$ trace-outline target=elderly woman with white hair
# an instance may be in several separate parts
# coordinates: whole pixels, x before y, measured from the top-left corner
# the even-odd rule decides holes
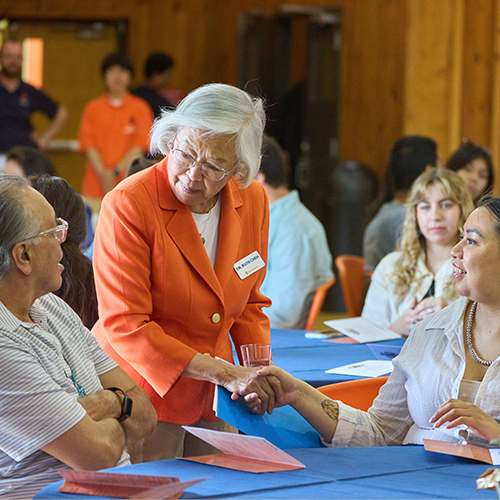
[[[255,369],[233,365],[231,337],[238,352],[240,344],[270,344],[270,324],[262,309],[271,303],[259,290],[265,274],[268,240],[268,202],[263,188],[252,180],[258,171],[265,118],[262,101],[231,85],[211,84],[192,91],[174,111],[165,111],[152,127],[151,148],[167,156],[160,163],[123,181],[104,198],[95,240],[94,261],[100,319],[92,331],[101,345],[150,396],[159,416],[158,428],[144,446],[143,461],[213,453],[213,449],[185,432],[181,425],[195,425],[218,430],[228,430],[227,424],[217,420],[212,409],[214,384],[222,385],[234,393],[234,397],[256,393],[263,402],[263,410],[271,411],[282,391],[279,382],[274,376],[259,378]]]

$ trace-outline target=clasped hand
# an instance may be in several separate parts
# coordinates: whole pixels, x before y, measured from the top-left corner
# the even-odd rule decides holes
[[[266,381],[274,390],[273,397],[268,400],[262,399],[258,391],[250,392],[243,396],[248,408],[254,413],[262,415],[267,411],[270,415],[275,408],[287,405],[292,405],[297,398],[299,391],[298,380],[280,368],[273,366],[267,366],[260,368],[252,369],[254,378],[252,381],[258,384],[264,384],[265,388]],[[238,398],[238,394],[233,393],[232,398],[234,400]]]
[[[423,320],[428,315],[442,309],[448,305],[443,297],[428,297],[419,302],[415,296],[411,301],[410,305],[396,321],[390,326],[390,330],[405,336],[408,336],[411,330],[415,324]]]
[[[243,397],[249,408],[256,413],[262,415],[267,412],[271,415],[275,407],[279,406],[278,403],[283,397],[283,392],[280,381],[276,376],[271,373],[264,375],[259,374],[260,368],[249,368],[237,366],[233,366],[230,374],[225,382],[221,384],[232,393],[233,400]]]

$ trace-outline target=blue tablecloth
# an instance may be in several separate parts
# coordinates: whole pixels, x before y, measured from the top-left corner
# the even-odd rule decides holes
[[[274,363],[287,371],[297,378],[305,381],[315,387],[353,379],[355,377],[344,375],[325,374],[326,370],[353,363],[370,359],[377,359],[366,344],[343,344],[314,339],[306,339],[304,331],[288,330],[273,330],[271,332],[271,340],[273,348],[273,359]],[[402,345],[405,339],[399,339],[380,342],[380,344],[395,345]]]
[[[487,469],[487,465],[475,461],[429,452],[418,446],[402,447],[315,449],[289,450],[290,454],[305,464],[305,469],[279,473],[253,474],[175,459],[123,467],[112,471],[142,474],[153,474],[178,477],[182,480],[210,476],[208,480],[185,490],[182,498],[258,498],[276,499],[315,498],[319,499],[348,498],[498,498],[495,492],[482,490],[475,495],[476,479]],[[98,498],[79,495],[65,494],[55,491],[63,482],[59,482],[44,488],[34,497],[39,499]]]

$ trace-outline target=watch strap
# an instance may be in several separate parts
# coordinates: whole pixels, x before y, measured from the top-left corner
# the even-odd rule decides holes
[[[121,403],[121,415],[117,418],[118,422],[122,422],[131,416],[132,410],[132,404],[133,402],[126,392],[119,388],[115,387],[108,387],[104,390],[108,390],[114,392],[119,392],[123,395],[123,399]]]

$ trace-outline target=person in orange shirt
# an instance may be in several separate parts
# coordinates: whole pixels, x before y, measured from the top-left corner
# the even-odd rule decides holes
[[[133,72],[132,64],[126,56],[118,53],[107,55],[103,62],[101,71],[107,91],[104,95],[92,101],[85,107],[79,130],[79,148],[86,156],[85,173],[82,186],[82,194],[89,198],[100,199],[118,183],[122,180],[130,162],[137,157],[142,155],[148,148],[149,131],[153,120],[153,115],[147,102],[131,94],[129,88]]]
[[[175,111],[165,111],[155,123],[151,137],[152,148],[167,156],[163,161],[124,180],[104,198],[97,227],[94,250],[96,286],[99,304],[99,319],[92,331],[102,347],[148,393],[160,420],[154,433],[143,445],[143,460],[149,461],[214,453],[213,448],[187,435],[182,425],[191,425],[218,430],[229,430],[228,426],[216,418],[212,409],[215,384],[222,385],[236,396],[263,400],[262,410],[271,412],[282,390],[274,377],[258,378],[257,369],[233,365],[232,339],[239,357],[241,344],[270,344],[270,323],[262,308],[270,306],[270,300],[259,292],[265,275],[268,246],[269,206],[264,188],[253,180],[260,166],[262,136],[265,118],[262,101],[235,87],[221,84],[210,84],[193,91],[179,105]]]

